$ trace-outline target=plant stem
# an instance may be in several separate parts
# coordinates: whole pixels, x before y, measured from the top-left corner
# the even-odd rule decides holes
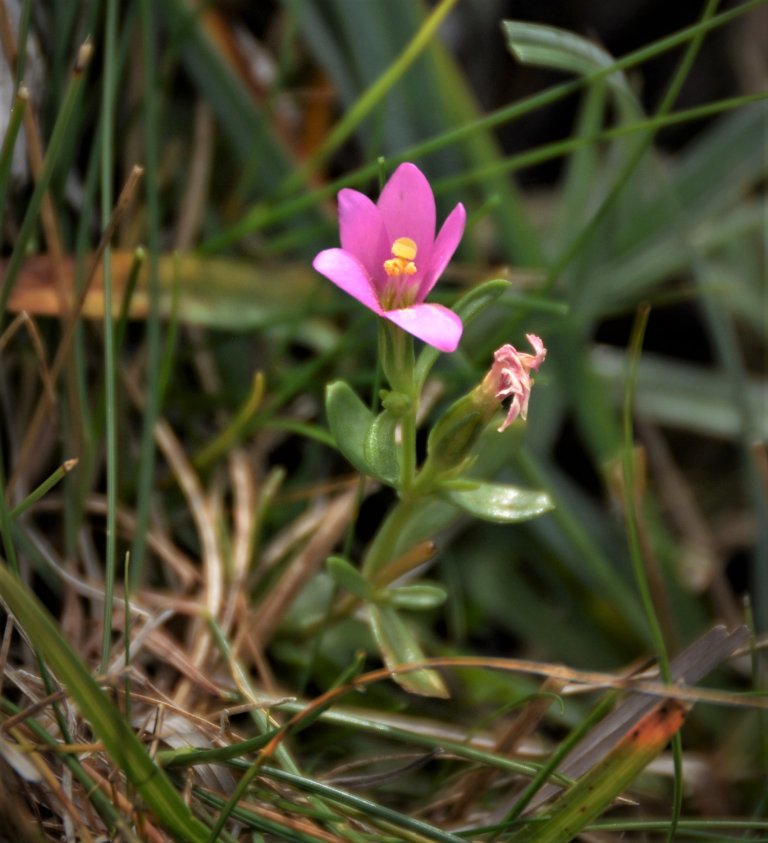
[[[415,406],[402,418],[400,427],[401,435],[401,483],[403,491],[406,495],[413,487],[416,468],[416,425]]]
[[[405,496],[412,490],[416,471],[416,414],[419,403],[419,391],[415,376],[415,359],[413,338],[401,329],[385,320],[381,320],[379,334],[379,355],[384,374],[393,392],[401,395],[404,402],[402,409],[397,411],[390,406],[390,412],[396,412],[400,422],[401,441],[400,454],[400,488]]]
[[[412,520],[421,518],[423,506],[429,499],[423,496],[403,496],[388,513],[375,536],[363,561],[362,572],[367,579],[371,580],[385,568],[389,562],[399,557],[403,553],[403,548],[398,546],[400,538],[407,528]]]
[[[105,380],[107,506],[106,550],[105,567],[105,593],[101,653],[101,672],[108,669],[111,647],[113,598],[116,564],[116,534],[117,528],[116,511],[118,458],[117,453],[116,372],[112,302],[112,281],[111,248],[108,243],[103,252],[104,323],[104,358]],[[113,169],[115,92],[116,88],[115,68],[117,29],[117,4],[112,0],[107,4],[104,37],[105,47],[104,70],[104,82],[102,92],[103,126],[101,152],[101,221],[105,231],[109,223],[113,201],[111,177]]]

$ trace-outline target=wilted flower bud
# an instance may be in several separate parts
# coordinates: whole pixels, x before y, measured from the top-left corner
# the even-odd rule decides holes
[[[502,433],[518,416],[526,420],[530,394],[533,382],[530,375],[531,370],[537,370],[546,357],[546,349],[538,336],[528,333],[526,337],[534,350],[534,354],[519,352],[511,345],[507,344],[498,349],[494,354],[494,361],[490,370],[479,387],[474,392],[486,406],[491,406],[491,395],[494,402],[502,402],[511,396],[506,418],[498,430]]]
[[[503,431],[518,417],[526,418],[530,393],[533,382],[530,375],[531,370],[537,370],[546,357],[546,350],[541,339],[533,334],[528,334],[527,338],[534,350],[534,354],[519,352],[511,345],[504,345],[494,353],[494,361],[489,372],[477,387],[454,403],[437,423],[430,434],[428,441],[428,458],[424,468],[427,479],[447,474],[454,475],[459,473],[471,462],[474,445],[497,411],[501,402],[511,398],[506,418],[498,430]]]

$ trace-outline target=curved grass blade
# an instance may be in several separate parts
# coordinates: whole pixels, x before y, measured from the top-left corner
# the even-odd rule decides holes
[[[107,696],[98,685],[86,666],[62,636],[51,617],[36,598],[7,569],[4,564],[0,564],[0,599],[14,616],[36,650],[59,678],[116,765],[124,772],[134,789],[164,827],[180,839],[194,843],[202,843],[208,839],[208,829],[193,816],[188,806],[162,770],[150,757],[142,744]]]
[[[506,35],[508,48],[521,63],[565,71],[584,77],[599,73],[604,74],[604,81],[614,93],[625,119],[639,118],[642,112],[624,74],[616,68],[616,60],[609,53],[590,41],[574,33],[554,27],[530,22],[508,20],[501,24]]]
[[[582,829],[609,807],[614,800],[658,754],[684,723],[686,707],[677,701],[669,700],[660,704],[637,724],[606,758],[581,778],[555,802],[544,818],[526,826],[511,838],[511,843],[568,843],[576,838]]]

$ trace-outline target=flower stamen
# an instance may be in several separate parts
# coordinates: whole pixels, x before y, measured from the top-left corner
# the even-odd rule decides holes
[[[391,248],[392,258],[385,261],[383,265],[385,271],[389,277],[400,276],[404,275],[409,276],[413,275],[417,272],[417,268],[414,262],[418,249],[417,245],[413,239],[406,237],[400,237],[394,241]]]

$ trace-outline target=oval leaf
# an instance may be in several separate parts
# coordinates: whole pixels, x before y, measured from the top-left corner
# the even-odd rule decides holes
[[[414,636],[393,607],[369,605],[369,614],[372,630],[386,665],[390,668],[423,661],[425,657]],[[447,698],[449,694],[439,674],[435,670],[423,669],[408,673],[393,673],[392,678],[407,691],[425,696]]]
[[[339,450],[358,471],[376,477],[373,467],[367,460],[365,454],[365,444],[367,433],[374,420],[373,415],[347,383],[340,380],[327,385],[326,392],[325,407],[330,429]]]
[[[376,417],[369,428],[364,441],[364,457],[366,461],[372,468],[376,476],[391,485],[396,484],[399,479],[400,467],[395,437],[397,419],[393,414],[385,410]]]
[[[359,571],[348,561],[342,557],[332,556],[326,560],[326,566],[329,573],[338,586],[348,591],[359,598],[366,599],[371,596],[371,589],[368,582]]]
[[[443,604],[447,598],[447,592],[442,586],[431,583],[416,583],[389,589],[384,594],[384,599],[397,608],[416,611],[432,609]]]
[[[546,493],[522,489],[516,486],[477,482],[473,489],[445,491],[441,495],[456,506],[482,520],[500,523],[513,523],[532,519],[552,509],[554,505],[551,499]]]

